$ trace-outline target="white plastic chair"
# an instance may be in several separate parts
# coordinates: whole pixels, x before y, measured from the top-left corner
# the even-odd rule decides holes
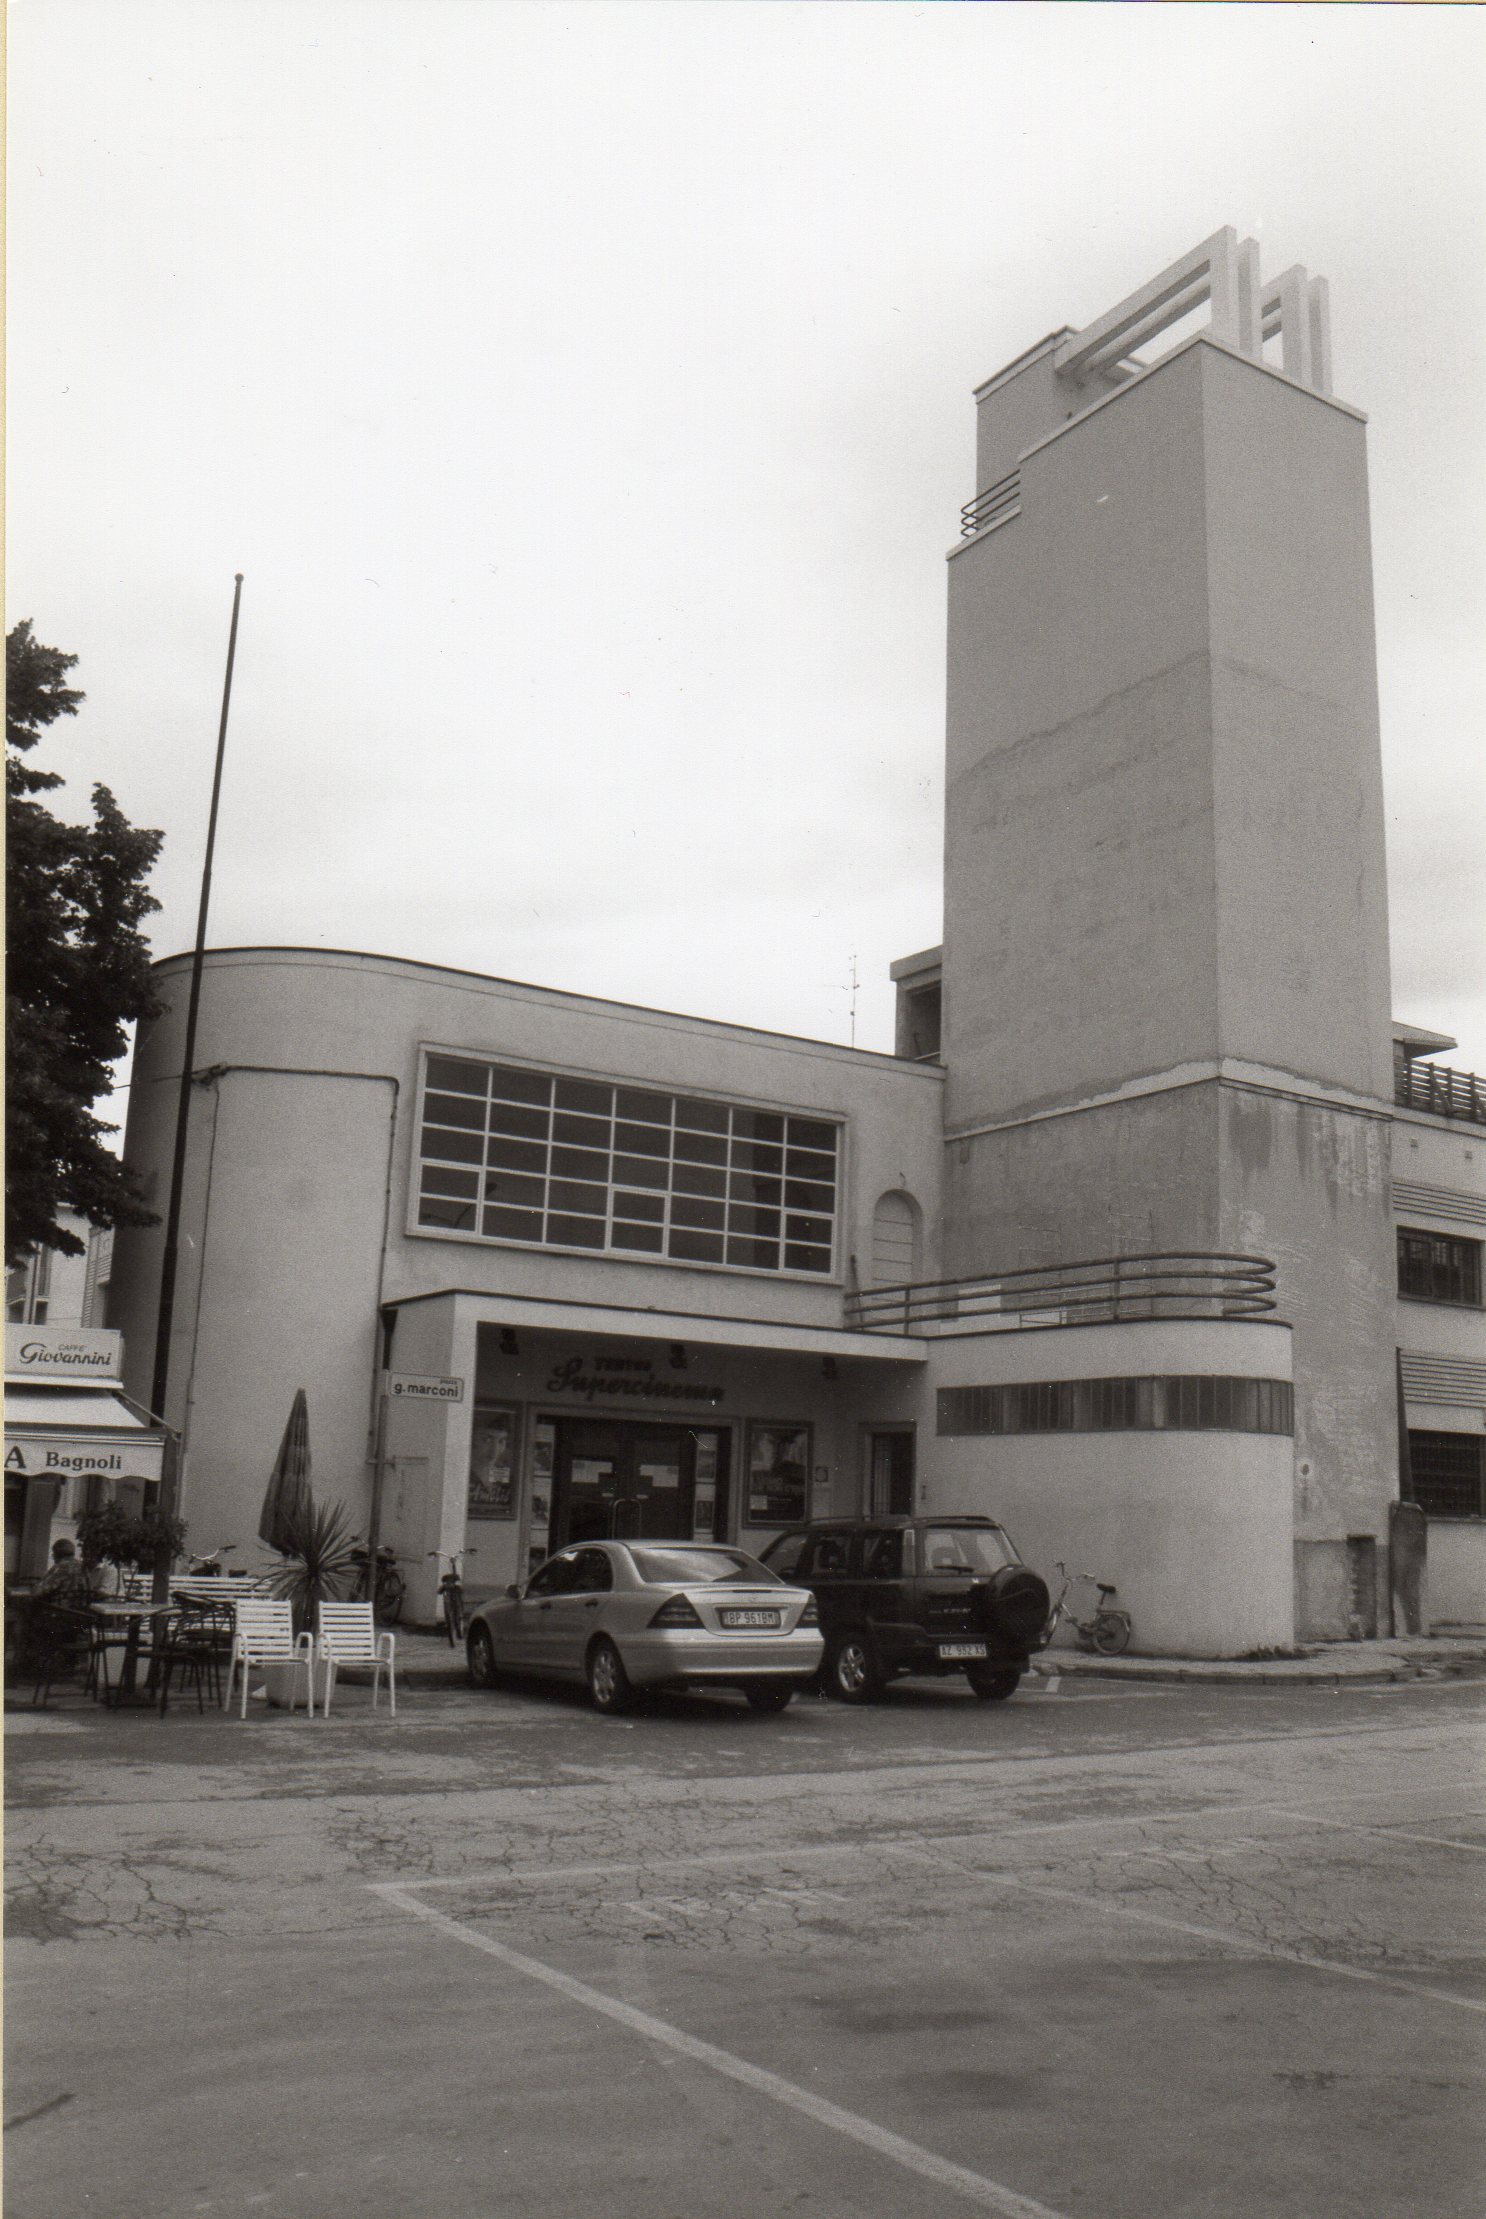
[[[294,1634],[291,1601],[250,1597],[235,1602],[235,1628],[223,1702],[224,1711],[230,1708],[234,1673],[241,1669],[241,1714],[245,1719],[249,1668],[275,1664],[304,1665],[308,1715],[314,1715],[313,1686],[314,1642],[310,1633]],[[291,1683],[289,1710],[295,1708],[297,1675]]]
[[[315,1654],[326,1666],[322,1715],[328,1716],[336,1671],[342,1664],[369,1664],[372,1668],[372,1708],[377,1706],[382,1669],[386,1668],[391,1716],[396,1714],[394,1659],[395,1639],[390,1631],[376,1629],[371,1601],[359,1602],[321,1602],[318,1607],[318,1637]]]

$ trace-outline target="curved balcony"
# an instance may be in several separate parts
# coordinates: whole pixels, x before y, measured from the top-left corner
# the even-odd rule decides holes
[[[946,1281],[880,1286],[848,1294],[845,1323],[856,1330],[925,1335],[1027,1330],[1044,1327],[1181,1318],[1232,1320],[1272,1316],[1275,1309],[1275,1265],[1267,1259],[1219,1252],[1155,1252]]]

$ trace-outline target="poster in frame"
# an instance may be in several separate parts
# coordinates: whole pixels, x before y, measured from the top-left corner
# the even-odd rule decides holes
[[[467,1510],[470,1520],[502,1520],[516,1517],[518,1410],[514,1405],[480,1401],[475,1406],[472,1425]]]
[[[748,1424],[746,1510],[745,1521],[748,1526],[782,1526],[803,1522],[809,1515],[809,1486],[812,1467],[812,1427],[806,1422],[753,1420]]]

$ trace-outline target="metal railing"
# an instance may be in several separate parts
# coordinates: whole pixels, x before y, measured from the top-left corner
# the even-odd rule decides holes
[[[1020,513],[1020,472],[1014,472],[981,492],[961,509],[961,538],[971,539],[994,524],[1008,521]]]
[[[1275,1309],[1275,1265],[1268,1259],[1217,1252],[1159,1252],[1038,1268],[950,1281],[908,1283],[857,1290],[846,1297],[846,1323],[851,1329],[908,1334],[1023,1330],[1043,1326],[1181,1318],[1242,1319],[1270,1315]]]
[[[1400,1106],[1486,1125],[1486,1081],[1474,1074],[1427,1062],[1412,1061],[1401,1064],[1395,1071],[1394,1101]]]

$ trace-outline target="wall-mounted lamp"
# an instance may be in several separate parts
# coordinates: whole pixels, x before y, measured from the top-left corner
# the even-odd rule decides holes
[[[501,1354],[509,1356],[519,1356],[520,1352],[516,1331],[510,1327],[502,1327],[500,1331],[499,1346]]]
[[[821,1369],[823,1378],[827,1380],[835,1380],[837,1376],[837,1362],[834,1356],[828,1354],[823,1356]]]

